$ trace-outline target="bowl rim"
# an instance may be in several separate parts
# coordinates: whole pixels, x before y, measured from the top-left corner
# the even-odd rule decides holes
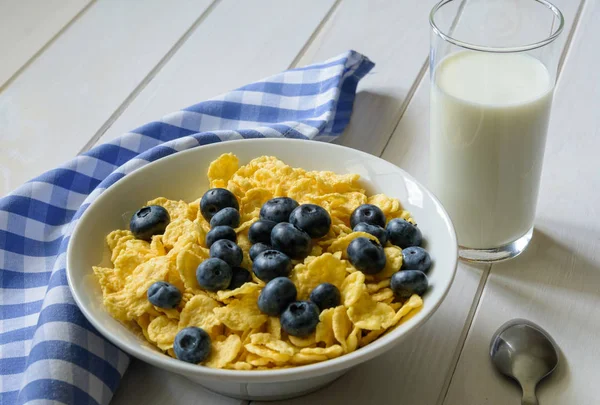
[[[235,370],[211,368],[181,361],[157,351],[150,351],[141,345],[134,346],[120,340],[112,335],[84,304],[70,268],[74,267],[72,246],[79,234],[85,232],[80,225],[91,211],[91,207],[110,197],[113,187],[127,178],[155,164],[169,160],[175,160],[186,154],[198,153],[198,146],[159,159],[134,170],[103,191],[90,205],[76,223],[68,244],[66,272],[68,284],[77,305],[87,319],[105,338],[130,355],[158,367],[184,375],[188,374],[212,380],[222,379],[241,382],[264,382],[296,379],[300,377],[314,377],[345,369],[373,358],[389,349],[403,337],[415,330],[431,317],[445,299],[456,275],[458,260],[458,245],[455,230],[448,214],[436,196],[415,178],[399,167],[379,157],[350,147],[317,141],[279,138],[266,138],[264,139],[246,139],[221,142],[201,146],[202,150],[222,148],[224,143],[231,147],[231,154],[242,142],[267,143],[281,143],[288,146],[295,143],[314,143],[316,147],[330,148],[334,150],[348,150],[366,160],[374,159],[399,171],[403,176],[416,183],[427,196],[433,201],[449,232],[452,243],[449,248],[454,250],[453,261],[449,263],[447,271],[452,271],[447,285],[435,287],[444,289],[440,297],[427,312],[420,311],[408,320],[404,327],[397,328],[365,346],[347,354],[320,362],[306,365],[300,365],[285,369],[261,370]]]

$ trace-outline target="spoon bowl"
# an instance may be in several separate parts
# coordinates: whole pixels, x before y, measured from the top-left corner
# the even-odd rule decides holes
[[[557,346],[547,332],[537,325],[529,321],[521,319],[515,319],[501,326],[493,336],[490,348],[490,356],[493,364],[501,373],[517,381],[521,386],[523,393],[522,405],[537,405],[538,401],[535,392],[537,384],[556,369],[559,359]]]

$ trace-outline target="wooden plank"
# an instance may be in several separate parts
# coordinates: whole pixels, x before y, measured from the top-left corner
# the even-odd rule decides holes
[[[68,24],[89,4],[91,0],[22,0],[16,1],[6,0],[0,2],[0,55],[2,55],[2,63],[0,63],[0,90],[9,79],[14,75]]]
[[[597,403],[600,395],[598,359],[600,359],[600,349],[596,343],[600,324],[600,311],[598,304],[600,297],[600,213],[597,204],[600,187],[600,164],[595,153],[600,147],[600,120],[597,115],[600,108],[600,85],[597,80],[588,80],[597,76],[596,67],[599,61],[596,45],[600,32],[597,22],[600,17],[600,3],[587,1],[557,85],[549,130],[536,223],[536,230],[530,247],[523,255],[512,261],[493,266],[445,403],[449,405],[471,403],[501,404],[518,403],[520,393],[518,387],[495,374],[487,357],[488,341],[496,329],[505,321],[519,317],[527,318],[541,325],[555,338],[562,351],[561,362],[557,371],[538,391],[540,403],[546,405]],[[475,391],[469,387],[481,387]]]
[[[58,165],[76,154],[127,97],[144,79],[211,4],[211,0],[179,0],[175,8],[172,3],[159,0],[103,0],[95,3],[14,80],[0,95],[0,196],[30,178]]]
[[[112,405],[130,405],[135,404],[154,405],[170,405],[202,404],[219,405],[246,405],[249,401],[229,398],[207,390],[182,376],[160,369],[138,360],[133,360],[123,378],[116,393],[110,403]]]
[[[337,142],[379,156],[404,110],[424,67],[428,53],[429,39],[428,13],[437,0],[418,1],[404,0],[392,1],[380,0],[374,1],[348,0],[342,2],[332,17],[297,64],[302,65],[323,59],[330,55],[349,49],[354,49],[363,53],[374,61],[376,65],[372,72],[359,83],[352,120],[349,127]]]
[[[298,63],[305,64],[330,54],[352,47],[373,59],[377,64],[373,72],[361,81],[351,123],[339,143],[380,155],[404,108],[405,103],[414,90],[413,83],[419,79],[428,54],[429,30],[427,14],[435,2],[363,2],[350,0],[342,3]],[[408,404],[434,405],[448,383],[447,379],[456,361],[458,350],[466,334],[465,325],[469,324],[472,301],[480,287],[482,277],[487,271],[487,267],[461,264],[457,277],[444,303],[427,323],[391,352],[353,370],[327,388],[305,397],[285,402],[285,404],[323,404],[336,403],[355,404],[374,403],[389,404],[401,401]],[[419,142],[423,136],[416,131],[410,139],[416,145],[406,154],[404,148],[397,149],[398,153],[386,158],[414,173],[420,167],[422,158],[427,152],[427,146]]]
[[[177,53],[131,103],[101,137],[100,143],[108,141],[126,132],[169,113],[278,72],[287,69],[336,1],[332,0],[323,1],[313,0],[299,2],[292,0],[252,0],[243,2],[223,1],[199,27]],[[335,51],[326,57],[336,56]]]

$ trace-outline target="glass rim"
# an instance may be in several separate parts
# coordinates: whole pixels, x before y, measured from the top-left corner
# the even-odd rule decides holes
[[[542,47],[551,43],[562,33],[564,26],[564,17],[561,11],[553,4],[546,0],[530,0],[542,4],[551,11],[558,18],[559,24],[555,32],[549,36],[542,40],[537,42],[518,46],[504,47],[495,47],[475,44],[459,40],[443,32],[435,23],[434,18],[437,12],[445,5],[455,0],[442,0],[432,8],[429,17],[429,22],[434,33],[446,41],[463,48],[476,51],[499,53],[510,53],[528,51]]]

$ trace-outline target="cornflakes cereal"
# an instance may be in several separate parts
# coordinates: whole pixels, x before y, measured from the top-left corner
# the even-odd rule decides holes
[[[242,331],[249,329],[259,328],[261,326],[266,322],[268,317],[260,311],[257,304],[258,292],[244,295],[239,299],[234,299],[225,306],[215,308],[213,311],[216,316],[224,325],[233,330]]]
[[[275,362],[284,363],[290,359],[291,355],[284,353],[278,351],[262,345],[258,345],[250,343],[245,345],[246,350],[250,353],[258,356],[264,359]],[[265,363],[264,366],[269,363]],[[286,342],[278,341],[284,343]]]
[[[181,246],[185,246],[189,243],[199,243],[204,241],[205,233],[198,223],[185,218],[171,220],[171,221],[165,230],[163,237],[163,243],[166,248],[173,249],[177,243]]]
[[[322,283],[330,283],[341,289],[346,275],[346,265],[339,259],[330,254],[329,252],[318,257],[308,257],[308,264],[300,264],[296,265],[289,277],[297,287],[298,298],[303,300],[307,299],[313,289],[318,285]]]
[[[323,361],[328,360],[328,357],[322,354],[299,353],[297,353],[292,357],[291,362],[297,365],[309,364]]]
[[[210,164],[207,175],[211,188],[225,188],[232,192],[239,202],[240,224],[236,229],[237,243],[243,252],[242,268],[251,269],[249,227],[259,219],[259,213],[264,203],[272,198],[286,196],[294,199],[300,204],[318,204],[330,214],[331,226],[326,235],[313,241],[309,256],[302,260],[294,260],[290,278],[296,286],[298,300],[307,300],[314,288],[322,283],[331,283],[339,289],[341,296],[340,306],[321,310],[315,332],[303,337],[289,335],[282,328],[279,318],[263,314],[258,307],[257,300],[265,284],[250,271],[252,280],[235,289],[208,291],[201,288],[196,277],[197,267],[211,255],[204,241],[211,226],[200,211],[200,197],[190,203],[159,197],[146,204],[163,206],[170,214],[170,221],[162,235],[154,235],[150,241],[139,240],[128,230],[115,230],[106,237],[113,267],[93,267],[93,271],[100,285],[107,311],[114,317],[132,328],[141,336],[171,357],[175,357],[173,346],[177,332],[188,327],[203,328],[211,338],[211,352],[201,364],[208,367],[235,370],[263,370],[292,367],[324,361],[349,353],[372,342],[410,318],[423,304],[422,298],[415,294],[405,301],[398,301],[390,287],[390,277],[402,267],[402,249],[388,243],[385,248],[386,266],[379,274],[365,275],[349,262],[346,250],[351,241],[359,237],[377,240],[376,236],[363,232],[352,232],[349,219],[355,209],[365,203],[374,204],[382,210],[387,219],[402,218],[414,223],[413,219],[397,199],[381,194],[367,196],[356,174],[338,174],[327,171],[310,171],[291,167],[274,157],[266,156],[257,158],[242,166],[236,156],[230,153],[222,155]],[[167,281],[182,292],[181,302],[173,308],[163,308],[150,304],[147,295],[148,288],[156,281]]]
[[[122,289],[123,286],[122,281],[117,275],[115,269],[95,266],[92,268],[95,275],[98,279],[104,296],[105,296],[111,293],[114,293]]]
[[[335,339],[333,325],[333,320],[334,308],[330,308],[322,311],[319,318],[319,323],[315,332],[315,340],[317,343],[322,342],[328,347],[332,346]]]
[[[195,218],[193,210],[190,210],[188,204],[183,201],[177,201],[169,200],[163,197],[159,197],[146,203],[147,206],[153,205],[157,205],[161,206],[166,209],[169,214],[171,221],[183,219],[194,220]]]
[[[365,276],[362,272],[356,271],[347,276],[344,281],[340,290],[343,304],[347,307],[354,305],[366,291]]]
[[[205,363],[206,366],[214,368],[223,368],[234,361],[238,355],[242,347],[242,343],[240,337],[237,335],[233,334],[221,341],[217,341],[212,344],[211,352]]]
[[[347,311],[348,316],[354,325],[362,329],[373,330],[377,330],[385,327],[393,320],[395,313],[393,309],[388,305],[384,303],[374,301],[365,291],[359,299],[350,306]]]
[[[281,325],[278,317],[274,317],[272,316],[268,318],[267,327],[267,332],[272,335],[275,339],[277,339],[281,340],[282,333],[281,332]]]
[[[307,347],[315,345],[316,341],[316,336],[314,333],[306,337],[298,337],[290,335],[288,335],[288,338],[293,345],[300,348]]]
[[[373,294],[380,290],[389,286],[390,284],[390,280],[389,278],[381,281],[377,283],[370,283],[366,284],[367,292],[369,292],[369,294]]]
[[[334,345],[326,348],[322,348],[318,347],[314,348],[304,348],[300,350],[300,354],[313,355],[324,355],[329,358],[338,357],[343,353],[343,348],[339,345]]]
[[[350,320],[347,315],[346,308],[343,304],[334,309],[332,317],[332,326],[334,334],[335,339],[340,343],[346,352],[350,352],[347,349],[347,341],[352,329],[352,324]]]
[[[211,298],[202,294],[198,294],[189,300],[181,312],[179,323],[179,328],[181,329],[192,326],[199,327],[205,330],[212,335],[213,327],[220,325],[221,322],[213,311],[215,308],[219,308],[219,303]]]
[[[378,242],[377,237],[365,232],[353,232],[345,236],[338,238],[332,243],[328,249],[329,252],[342,252],[342,257],[347,259],[346,251],[350,243],[355,239],[361,237],[367,238]]]
[[[239,159],[234,155],[230,153],[222,155],[210,164],[207,175],[210,183],[210,188],[225,188],[229,180],[239,168]]]
[[[291,345],[284,341],[278,339],[271,335],[267,333],[259,333],[251,335],[250,340],[252,344],[259,345],[263,345],[266,347],[279,353],[291,356],[296,353],[296,349]]]
[[[167,350],[173,347],[173,343],[178,330],[178,322],[163,315],[156,318],[149,323],[148,328],[148,338],[153,342],[162,350]]]
[[[384,329],[381,329],[377,330],[373,330],[369,331],[366,335],[362,336],[359,340],[359,346],[362,347],[372,342],[382,335],[386,330]]]
[[[372,276],[378,280],[389,280],[394,273],[400,270],[402,263],[402,249],[395,246],[391,246],[389,247],[385,247],[384,250],[386,257],[386,264],[383,270],[379,273]]]
[[[393,291],[389,288],[385,288],[376,293],[371,295],[371,297],[374,301],[381,302],[386,302],[394,297],[394,295]]]
[[[197,289],[199,288],[196,277],[196,270],[199,264],[209,256],[200,256],[195,253],[189,248],[184,248],[176,255],[176,267],[178,271],[186,289]]]

